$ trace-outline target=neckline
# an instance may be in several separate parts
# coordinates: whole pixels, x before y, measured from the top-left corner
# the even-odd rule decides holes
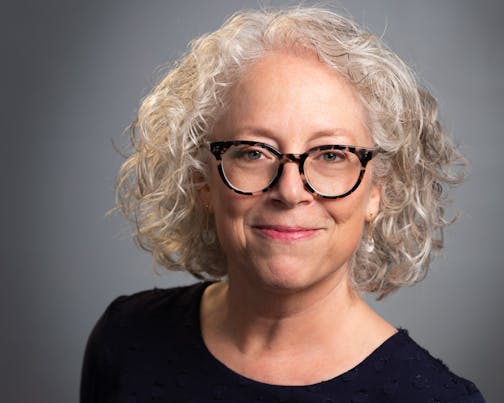
[[[356,373],[370,361],[387,349],[389,345],[408,335],[407,329],[398,328],[396,333],[389,337],[366,357],[360,362],[352,368],[330,379],[306,385],[281,385],[266,383],[249,378],[235,371],[214,356],[209,350],[203,338],[201,326],[201,304],[203,294],[206,288],[215,282],[203,282],[198,284],[198,287],[194,304],[193,319],[195,323],[195,341],[206,356],[206,360],[225,374],[230,377],[240,379],[242,383],[253,384],[268,388],[316,388],[343,380]]]

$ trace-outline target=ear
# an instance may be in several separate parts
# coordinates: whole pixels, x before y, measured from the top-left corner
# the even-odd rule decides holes
[[[373,219],[369,217],[376,217],[380,209],[381,192],[382,188],[380,183],[374,183],[373,184],[370,190],[369,197],[367,205],[367,209],[365,213],[367,222]]]
[[[211,201],[210,189],[207,183],[198,190],[199,199],[202,207],[206,208],[207,209],[212,210]]]
[[[211,209],[211,200],[210,187],[207,180],[201,172],[194,172],[193,175],[193,180],[195,185],[197,189],[198,199],[201,207],[207,209]]]

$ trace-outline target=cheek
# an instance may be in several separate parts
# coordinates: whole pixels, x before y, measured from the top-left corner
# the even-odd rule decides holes
[[[252,208],[254,197],[241,196],[237,194],[223,185],[215,184],[210,189],[211,204],[214,215],[217,234],[222,246],[224,244],[224,250],[233,248],[233,245],[245,245],[245,224],[248,211]]]
[[[364,192],[361,193],[355,193],[345,198],[334,201],[329,201],[330,205],[326,207],[332,217],[337,224],[342,224],[360,222],[364,222],[366,214],[367,196]]]
[[[330,215],[334,223],[335,236],[338,243],[352,249],[356,248],[362,235],[367,212],[367,204],[368,198],[367,192],[355,193],[346,198],[340,200],[334,201],[326,208]]]

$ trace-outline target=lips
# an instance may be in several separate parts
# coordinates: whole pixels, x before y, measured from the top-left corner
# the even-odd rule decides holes
[[[271,225],[258,225],[252,227],[262,236],[268,238],[272,240],[289,241],[293,241],[302,240],[310,238],[316,234],[320,229],[318,228],[305,227],[293,226]]]

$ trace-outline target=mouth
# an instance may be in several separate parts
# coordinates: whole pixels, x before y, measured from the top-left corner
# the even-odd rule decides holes
[[[316,235],[320,230],[319,228],[313,228],[292,226],[270,225],[258,225],[251,227],[255,230],[263,237],[273,240],[286,241],[291,241],[304,240],[312,237]]]

